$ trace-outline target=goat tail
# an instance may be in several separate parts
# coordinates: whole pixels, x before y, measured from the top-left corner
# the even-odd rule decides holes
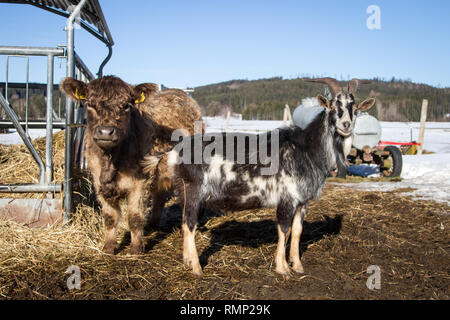
[[[170,171],[168,165],[168,153],[164,153],[160,155],[149,155],[145,157],[143,161],[141,161],[142,170],[144,174],[150,177],[150,188],[152,193],[161,193],[159,194],[170,192],[173,188],[173,179]]]
[[[157,168],[163,157],[163,155],[156,155],[158,156],[152,155],[148,155],[144,157],[145,158],[141,161],[141,165],[143,173],[147,175],[152,176],[155,174]]]

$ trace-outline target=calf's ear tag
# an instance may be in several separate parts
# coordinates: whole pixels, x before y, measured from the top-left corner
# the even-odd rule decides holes
[[[144,102],[146,98],[144,93],[142,91],[140,97],[140,98],[135,100],[135,103],[138,104]]]
[[[77,100],[84,100],[87,98],[84,96],[79,94],[78,89],[77,87],[74,95]]]

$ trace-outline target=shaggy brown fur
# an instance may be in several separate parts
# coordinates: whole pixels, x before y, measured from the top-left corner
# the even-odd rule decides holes
[[[105,216],[106,235],[104,250],[109,253],[114,253],[116,246],[116,230],[121,213],[118,202],[125,198],[128,202],[128,224],[132,235],[130,253],[134,254],[141,253],[143,249],[143,229],[145,224],[147,203],[151,192],[153,201],[153,210],[150,225],[158,226],[161,212],[172,184],[165,162],[157,165],[152,176],[143,172],[142,165],[145,156],[154,156],[171,149],[176,142],[171,141],[172,132],[177,129],[183,129],[186,134],[194,134],[194,121],[201,121],[201,114],[198,104],[181,90],[171,89],[160,92],[157,85],[149,83],[141,84],[134,87],[116,77],[109,76],[94,80],[88,84],[69,78],[64,79],[60,86],[62,91],[75,101],[82,101],[87,108],[87,119],[86,142],[88,163],[93,176],[95,188]]]

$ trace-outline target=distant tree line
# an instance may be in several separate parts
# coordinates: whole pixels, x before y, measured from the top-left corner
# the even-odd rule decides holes
[[[282,120],[284,107],[287,103],[293,110],[296,106],[300,105],[303,98],[312,97],[324,93],[324,85],[308,82],[303,78],[285,80],[280,77],[252,81],[242,80],[234,80],[195,88],[193,96],[199,103],[206,115],[211,116],[224,114],[226,109],[242,114],[244,119],[265,120]],[[450,88],[436,88],[428,85],[412,83],[411,81],[393,79],[386,81],[375,78],[369,84],[361,85],[355,97],[360,100],[373,96],[377,101],[376,106],[369,111],[381,121],[419,121],[423,99],[429,99],[428,121],[450,121]],[[343,87],[347,85],[348,81],[341,81]]]
[[[224,115],[229,111],[242,114],[244,119],[251,120],[282,120],[284,108],[287,103],[293,111],[295,107],[301,104],[302,99],[324,93],[325,85],[308,82],[304,78],[286,79],[279,77],[251,81],[245,80],[234,80],[195,88],[193,95],[200,105],[204,114],[209,116]],[[376,106],[371,109],[370,113],[382,121],[420,121],[422,99],[429,99],[428,121],[450,121],[450,88],[437,88],[423,84],[417,84],[407,80],[400,80],[393,78],[389,81],[373,78],[370,84],[361,85],[356,96],[358,101],[370,97],[377,98]],[[29,109],[28,113],[30,119],[45,119],[46,111],[46,84],[30,84],[29,97]],[[23,84],[10,84],[8,91],[8,98],[13,108],[21,119],[25,119],[26,93]],[[54,91],[53,104],[55,112],[64,118],[65,110],[65,99],[56,85]],[[0,92],[5,93],[4,83],[0,83]],[[348,81],[341,81],[343,87],[347,85]],[[1,110],[0,117],[5,118],[5,113]]]

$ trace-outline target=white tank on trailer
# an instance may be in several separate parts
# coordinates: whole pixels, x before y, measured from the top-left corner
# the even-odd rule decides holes
[[[366,113],[361,113],[363,114],[358,115],[356,119],[355,124],[353,138],[353,146],[356,148],[361,150],[364,146],[368,146],[372,148],[376,146],[379,142],[381,138],[382,129],[380,124],[378,120],[374,117]]]
[[[323,111],[324,107],[320,106],[316,98],[307,98],[302,100],[302,104],[295,109],[292,116],[292,120],[295,126],[302,128],[300,129],[305,129],[319,113]]]

